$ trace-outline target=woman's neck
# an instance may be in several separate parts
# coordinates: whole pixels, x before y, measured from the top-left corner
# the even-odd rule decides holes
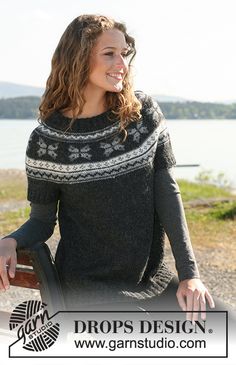
[[[84,96],[84,97],[86,101],[85,102],[82,112],[79,113],[78,110],[79,109],[75,110],[75,117],[78,118],[88,118],[104,113],[107,109],[105,95],[103,94],[93,93],[93,95],[89,94],[89,98],[85,90]],[[68,110],[64,112],[62,111],[64,116],[71,118],[73,117],[73,110]]]

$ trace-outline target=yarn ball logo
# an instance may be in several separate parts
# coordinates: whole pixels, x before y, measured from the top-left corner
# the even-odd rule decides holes
[[[57,323],[53,323],[48,314],[48,312],[45,308],[46,304],[39,301],[31,300],[30,301],[26,301],[16,306],[11,315],[9,323],[10,330],[17,330],[17,334],[18,338],[23,340],[23,348],[30,351],[43,351],[47,349],[53,345],[56,341],[59,335],[60,325]]]

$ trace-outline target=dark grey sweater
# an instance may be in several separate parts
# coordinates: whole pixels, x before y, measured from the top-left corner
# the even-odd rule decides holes
[[[59,111],[50,116],[45,122],[34,130],[30,137],[26,154],[26,169],[28,180],[28,199],[32,205],[30,219],[18,230],[7,236],[15,238],[19,247],[28,246],[37,241],[45,241],[52,235],[56,220],[57,205],[59,201],[58,218],[61,237],[55,258],[57,267],[68,304],[74,300],[81,303],[101,302],[113,300],[120,301],[129,299],[142,300],[160,294],[167,286],[173,275],[166,266],[164,260],[164,231],[168,235],[176,263],[179,279],[199,277],[198,271],[191,245],[179,188],[173,176],[171,167],[176,165],[165,120],[158,105],[148,96],[141,92],[135,92],[142,104],[142,119],[138,122],[133,122],[127,127],[128,137],[124,143],[118,131],[119,120],[112,121],[107,118],[112,115],[109,111],[94,117],[76,120],[71,132],[64,132],[70,120],[62,115]]]

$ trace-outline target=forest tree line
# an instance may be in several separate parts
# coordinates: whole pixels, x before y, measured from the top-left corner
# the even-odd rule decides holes
[[[166,119],[236,119],[236,103],[231,104],[211,103],[207,103],[191,101],[183,102],[160,102],[159,103],[157,99],[158,104],[159,104]],[[38,117],[38,108],[40,101],[40,97],[34,96],[29,96],[27,97],[20,97],[12,98],[0,99],[0,119],[34,119]]]

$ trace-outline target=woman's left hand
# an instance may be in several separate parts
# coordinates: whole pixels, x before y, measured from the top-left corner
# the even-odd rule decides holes
[[[198,311],[201,310],[201,319],[204,320],[206,319],[206,299],[211,309],[215,307],[214,301],[208,290],[204,285],[200,279],[185,279],[187,280],[180,281],[178,289],[176,294],[179,305],[183,311],[191,311],[189,312],[186,313],[186,319],[194,322],[194,321],[198,320]],[[197,311],[195,313],[190,312],[192,311]]]

